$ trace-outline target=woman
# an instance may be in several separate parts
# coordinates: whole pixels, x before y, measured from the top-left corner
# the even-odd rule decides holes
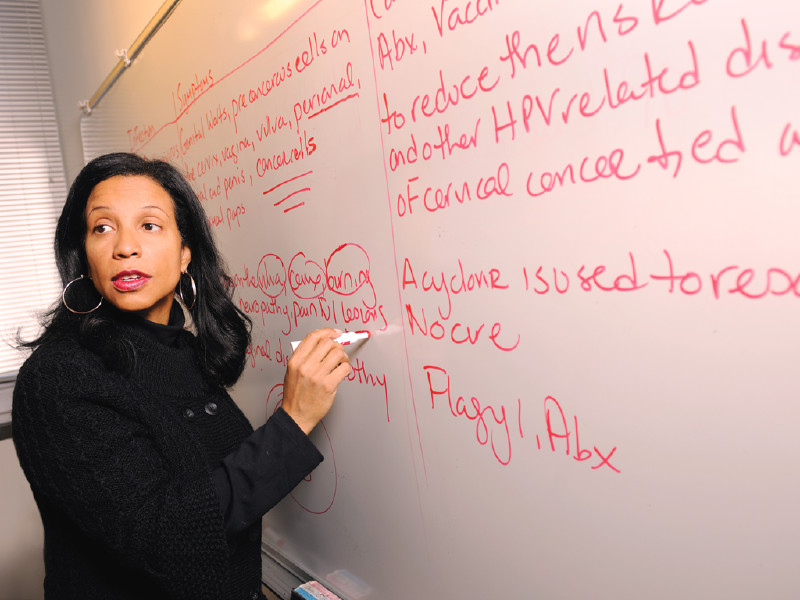
[[[328,328],[309,334],[288,362],[282,408],[255,432],[225,390],[241,376],[249,337],[249,319],[232,303],[232,282],[223,270],[202,208],[186,180],[169,164],[119,152],[97,158],[83,169],[71,187],[56,229],[56,259],[64,287],[62,301],[48,314],[42,336],[26,345],[35,349],[20,370],[13,399],[13,436],[19,458],[40,510],[45,530],[45,595],[47,599],[200,598],[245,600],[261,598],[260,517],[321,462],[322,457],[306,436],[331,407],[338,384],[351,372],[347,356],[334,339],[340,332]],[[196,336],[184,330],[184,312],[174,298],[177,293],[190,313]]]

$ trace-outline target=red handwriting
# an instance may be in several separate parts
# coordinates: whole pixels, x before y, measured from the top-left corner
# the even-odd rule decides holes
[[[262,257],[256,275],[259,289],[269,297],[276,298],[286,292],[286,282],[290,281],[290,290],[297,298],[304,299],[321,297],[327,291],[340,296],[352,296],[361,290],[366,290],[365,297],[375,301],[375,291],[371,281],[370,270],[370,260],[365,250],[357,244],[347,243],[336,248],[324,262],[324,268],[316,261],[309,259],[301,251],[290,260],[288,273],[284,262],[277,254],[268,254]]]
[[[232,278],[233,285],[238,288],[245,288],[258,289],[259,285],[258,278],[254,275],[250,275],[248,266],[244,266],[244,272],[242,275],[235,273]]]
[[[451,377],[446,369],[435,365],[424,365],[423,370],[426,380],[426,393],[430,396],[432,410],[437,410],[437,401],[445,400],[450,413],[454,418],[474,423],[475,442],[491,449],[495,461],[507,467],[512,461],[514,442],[525,439],[522,421],[522,399],[518,398],[508,404],[487,402],[472,394],[457,393],[453,388]],[[581,442],[578,417],[574,415],[569,420],[561,404],[553,396],[544,399],[544,422],[546,433],[546,446],[539,435],[535,436],[538,450],[548,449],[553,453],[562,452],[581,464],[593,459],[591,470],[607,470],[619,474],[621,470],[615,458],[618,447],[613,447],[609,450],[601,450],[595,445],[584,447]]]
[[[276,171],[286,166],[303,160],[313,155],[317,149],[317,145],[313,136],[308,136],[307,132],[303,130],[302,134],[298,136],[297,144],[289,148],[285,148],[278,152],[274,152],[271,156],[265,157],[259,157],[256,161],[256,173],[258,177],[264,177],[269,171]]]
[[[181,159],[184,173],[189,182],[193,182],[212,172],[213,170],[228,167],[231,161],[234,164],[238,164],[241,154],[248,149],[255,152],[255,147],[248,137],[245,136],[232,143],[227,143],[216,152],[205,154],[193,160],[192,164],[187,163],[185,158]]]
[[[372,330],[384,330],[388,325],[383,305],[378,303],[370,272],[371,268],[369,256],[363,248],[356,244],[347,243],[339,246],[323,261],[316,260],[299,251],[287,263],[279,255],[272,253],[264,255],[259,262],[255,275],[251,275],[249,268],[245,265],[243,274],[233,274],[233,283],[240,291],[258,289],[270,300],[253,300],[243,297],[239,299],[239,308],[249,315],[261,315],[262,324],[266,323],[267,316],[274,315],[279,317],[283,325],[282,333],[288,335],[305,319],[320,319],[332,324],[369,326]]]
[[[262,358],[270,362],[286,366],[288,363],[289,354],[283,348],[283,343],[281,338],[278,339],[278,343],[274,344],[266,337],[262,343],[249,343],[246,353],[248,363],[251,368],[256,368],[257,364],[257,359]]]
[[[677,269],[670,253],[664,249],[664,254],[667,260],[667,270],[658,274],[650,274],[651,279],[668,283],[668,293],[679,292],[684,295],[695,295],[704,290],[705,284],[709,284],[715,299],[719,299],[723,293],[731,295],[740,295],[750,299],[759,299],[768,296],[790,296],[800,298],[800,273],[792,273],[781,268],[768,268],[760,273],[751,268],[743,268],[736,265],[726,266],[704,277],[693,271],[685,271]]]
[[[528,44],[521,50],[522,43],[520,30],[516,30],[509,35],[505,35],[505,53],[500,56],[501,61],[507,63],[510,69],[510,75],[513,79],[519,72],[526,69],[530,66],[542,67],[545,63],[557,67],[567,62],[574,54],[576,48],[574,44],[561,48],[561,36],[558,32],[549,39],[546,52],[542,50],[543,45],[535,43]],[[593,31],[595,36],[605,44],[609,39],[606,32],[607,18],[605,20],[599,11],[593,11],[588,15],[583,26],[577,26],[577,40],[580,51],[585,51],[589,45],[590,36]],[[635,16],[623,13],[623,5],[619,4],[612,18],[612,22],[616,29],[616,35],[622,37],[632,32],[639,24],[639,19]]]
[[[291,119],[287,119],[280,115],[276,117],[272,117],[269,115],[265,115],[265,121],[261,122],[256,132],[256,136],[259,142],[266,140],[270,135],[275,134],[287,126],[291,130],[293,127]]]
[[[766,69],[773,69],[774,61],[770,56],[769,43],[767,39],[762,39],[758,49],[754,48],[748,24],[745,18],[741,22],[744,38],[744,45],[736,48],[729,54],[726,64],[726,70],[729,76],[736,78],[746,76],[761,66]],[[800,44],[790,41],[791,33],[787,31],[777,43],[778,48],[786,53],[789,60],[794,61],[800,59]]]
[[[199,128],[197,122],[193,123],[191,131],[187,131],[182,127],[178,127],[178,142],[182,155],[186,155],[196,145],[206,138],[205,123],[201,118],[199,122]]]
[[[205,123],[208,130],[212,130],[221,124],[230,121],[230,115],[228,110],[219,103],[218,103],[217,107],[207,110],[205,114]]]
[[[176,115],[180,114],[200,96],[205,91],[214,85],[214,77],[210,68],[202,77],[196,73],[194,75],[194,80],[187,84],[179,82],[172,94],[173,106]]]
[[[564,124],[569,124],[574,117],[593,118],[605,109],[618,109],[628,103],[654,98],[657,94],[668,96],[680,91],[690,90],[700,84],[699,60],[693,43],[689,41],[688,46],[688,54],[692,65],[686,70],[673,75],[669,67],[655,68],[648,53],[644,54],[645,79],[636,85],[632,85],[626,79],[612,83],[612,78],[607,68],[603,69],[603,92],[598,94],[587,91],[570,94],[562,94],[561,88],[556,88],[549,94],[549,100],[544,100],[542,96],[526,94],[522,96],[519,112],[515,113],[511,101],[506,101],[505,111],[492,105],[492,113],[494,120],[495,140],[498,144],[502,133],[510,134],[512,140],[516,139],[517,125],[521,119],[521,124],[526,133],[530,132],[535,119],[541,118],[545,126],[550,126],[554,118],[559,115]],[[554,116],[554,106],[560,107]]]
[[[397,109],[389,110],[388,94],[382,93],[383,107],[378,107],[386,110],[386,117],[381,116],[381,123],[387,125],[388,129],[387,134],[392,135],[392,128],[401,129],[405,124],[406,120],[404,114]]]
[[[334,250],[325,262],[325,278],[327,289],[340,296],[352,296],[363,289],[367,292],[363,296],[369,300],[363,304],[369,308],[374,307],[376,302],[375,288],[372,284],[370,272],[371,268],[370,259],[364,248],[357,244],[348,243],[340,246]]]
[[[703,131],[695,137],[691,145],[690,156],[699,164],[708,164],[713,162],[728,163],[736,163],[745,151],[744,139],[738,121],[736,108],[734,105],[731,109],[731,117],[733,128],[733,136],[718,143],[712,143],[714,139],[713,132],[709,129]],[[647,160],[651,163],[655,162],[664,170],[668,170],[673,158],[675,162],[673,173],[673,178],[677,177],[680,171],[683,159],[683,151],[668,148],[662,128],[660,119],[656,119],[656,131],[661,152],[660,154],[650,156]]]
[[[580,289],[586,292],[597,290],[607,292],[615,291],[626,292],[639,290],[646,286],[648,282],[640,283],[633,254],[629,252],[630,266],[630,272],[619,274],[606,275],[608,268],[604,265],[598,265],[592,268],[581,265],[577,271],[577,278],[580,284]],[[545,274],[543,266],[539,266],[534,275],[529,277],[528,268],[523,268],[523,272],[526,290],[532,289],[536,294],[545,295],[553,290],[560,294],[566,293],[570,286],[570,277],[563,270],[559,272],[556,268],[552,268],[553,278],[553,284],[552,288]]]
[[[231,100],[232,114],[235,129],[238,131],[238,125],[237,121],[241,113],[247,108],[262,98],[266,96],[292,76],[298,75],[314,64],[315,60],[328,53],[328,49],[325,40],[315,33],[307,38],[307,48],[297,54],[294,61],[290,60],[273,74],[269,79],[264,79],[255,87],[251,88],[246,92],[241,92]],[[335,29],[333,37],[338,41],[347,34]]]
[[[239,203],[234,207],[226,207],[226,220],[230,231],[233,227],[234,222],[238,228],[241,226],[239,220],[240,216],[246,215],[246,210],[243,204]]]
[[[312,299],[321,297],[325,291],[325,272],[324,268],[314,261],[306,258],[305,254],[301,252],[293,257],[289,265],[288,274],[288,280],[292,293],[297,297],[303,299]]]
[[[304,49],[296,54],[294,61],[290,59],[273,71],[271,76],[265,77],[247,89],[236,92],[230,101],[230,111],[218,104],[218,111],[210,113],[209,129],[231,119],[235,130],[238,134],[238,119],[244,111],[269,94],[294,75],[300,75],[314,63],[316,59],[327,52],[326,41],[315,33],[308,37],[308,49]],[[143,152],[143,147],[160,133],[181,120],[193,104],[211,88],[243,68],[266,51],[279,39],[288,33],[291,28],[286,28],[257,52],[225,74],[215,80],[210,69],[205,76],[194,75],[194,81],[186,88],[182,88],[183,83],[179,83],[172,96],[176,118],[156,129],[152,135],[131,151]],[[345,29],[333,29],[330,36],[330,47],[335,48],[341,44],[350,42],[349,32]],[[176,145],[169,148],[168,152],[159,155],[160,158],[176,158],[180,156],[180,147]]]
[[[422,368],[426,374],[428,391],[430,395],[431,408],[435,410],[437,399],[441,397],[445,400],[453,417],[458,418],[463,418],[474,423],[476,440],[480,445],[489,447],[495,459],[502,465],[507,466],[512,460],[512,430],[516,431],[521,428],[509,427],[506,405],[496,407],[488,403],[483,403],[473,395],[466,397],[451,392],[451,380],[447,371],[439,366],[427,365]]]
[[[510,169],[508,163],[502,163],[497,169],[496,174],[485,176],[479,176],[476,181],[465,181],[458,183],[448,182],[446,186],[434,188],[423,184],[418,184],[419,178],[414,176],[407,181],[405,193],[401,192],[397,196],[397,214],[401,217],[413,214],[415,202],[421,204],[426,212],[434,213],[458,206],[471,203],[475,199],[483,201],[497,196],[504,197],[513,197],[513,192],[509,190],[510,184]]]
[[[616,446],[604,454],[595,445],[592,450],[581,447],[578,422],[578,416],[573,417],[574,429],[570,430],[568,422],[560,403],[555,398],[548,396],[544,401],[544,410],[547,435],[551,451],[555,453],[563,445],[565,456],[571,456],[574,460],[582,463],[593,458],[599,459],[591,468],[595,470],[605,467],[617,473],[622,472],[610,462],[617,450]],[[537,444],[541,450],[541,440],[537,434]]]
[[[248,179],[243,169],[240,169],[238,173],[223,178],[223,184],[226,201],[229,197],[229,193],[238,187],[248,183]],[[235,216],[238,220],[238,214],[244,214],[244,210],[241,206],[241,212],[237,211]],[[229,223],[230,221],[230,212],[229,214]]]
[[[411,134],[411,144],[406,148],[391,148],[389,158],[389,166],[391,171],[396,171],[401,165],[413,164],[421,159],[426,162],[441,155],[442,160],[446,160],[457,150],[465,151],[471,149],[477,148],[478,142],[478,130],[480,123],[479,118],[471,133],[451,134],[451,125],[437,126],[437,131],[439,138],[439,142],[424,142],[419,148],[415,135]]]
[[[264,294],[272,298],[276,298],[285,292],[287,278],[285,264],[277,254],[268,254],[263,256],[258,265],[257,276],[259,287]]]
[[[687,9],[691,7],[704,4],[708,0],[651,0],[653,21],[657,25],[674,18]]]
[[[324,85],[321,90],[310,95],[295,103],[293,107],[293,113],[295,121],[295,128],[300,131],[300,122],[304,117],[311,118],[322,112],[330,105],[336,105],[340,100],[354,97],[349,93],[356,90],[356,86],[361,86],[354,79],[352,62],[348,62],[345,67],[345,73],[334,82]]]
[[[679,267],[676,263],[671,252],[665,249],[662,253],[666,264],[641,269],[633,253],[628,253],[629,269],[615,269],[603,264],[595,265],[582,265],[574,270],[543,265],[534,268],[522,267],[525,290],[541,295],[556,293],[562,295],[571,291],[596,292],[633,292],[649,287],[673,294],[694,296],[706,291],[718,300],[725,296],[740,296],[750,299],[760,299],[769,296],[784,296],[800,298],[800,271],[795,272],[779,267],[769,267],[758,269],[729,264],[705,273]]]
[[[501,271],[496,268],[475,271],[465,270],[462,260],[458,259],[458,269],[453,273],[423,271],[419,279],[412,266],[410,259],[405,258],[404,262],[401,289],[405,293],[412,289],[426,293],[432,293],[441,297],[437,308],[438,318],[429,323],[427,314],[424,308],[416,309],[409,303],[405,304],[407,321],[412,335],[421,335],[436,340],[446,339],[457,345],[465,344],[476,345],[486,337],[495,349],[506,352],[514,351],[519,346],[521,339],[519,334],[513,341],[509,341],[509,335],[503,334],[502,325],[496,321],[488,328],[486,323],[469,324],[453,319],[452,296],[476,292],[483,290],[488,293],[507,290],[510,286],[503,281]]]
[[[156,130],[155,126],[151,124],[140,127],[138,125],[126,131],[127,133],[131,150],[147,142],[155,134]]]
[[[426,313],[424,308],[416,310],[411,304],[405,303],[407,321],[412,335],[421,335],[437,341],[446,339],[457,345],[469,344],[473,346],[477,345],[481,339],[487,337],[493,348],[503,352],[511,352],[517,349],[521,341],[521,337],[518,333],[513,343],[506,341],[510,336],[503,333],[501,323],[497,322],[492,323],[488,337],[485,333],[486,323],[466,324],[459,321],[450,321],[450,317],[440,317],[429,324]]]
[[[239,308],[248,315],[260,316],[261,325],[265,327],[269,318],[275,317],[283,335],[289,335],[306,320],[322,321],[338,328],[341,324],[350,329],[359,330],[367,327],[373,331],[385,331],[388,326],[388,320],[385,315],[383,304],[368,308],[363,301],[340,300],[336,301],[322,297],[311,300],[292,300],[273,298],[266,300],[239,298],[238,303]]]
[[[377,39],[379,63],[381,70],[385,70],[387,63],[390,70],[394,70],[395,63],[397,63],[419,51],[418,45],[414,38],[414,32],[410,36],[403,34],[399,34],[393,29],[391,32],[391,43],[386,35],[382,32],[378,35]],[[423,53],[426,47],[423,41]]]
[[[238,121],[240,114],[244,112],[247,108],[269,94],[282,84],[294,74],[291,61],[279,68],[268,78],[264,78],[255,86],[240,92],[230,100],[231,112],[230,112],[235,131],[238,132]]]
[[[316,59],[328,53],[328,51],[325,39],[320,39],[315,32],[313,36],[309,36],[308,41],[308,49],[303,51],[295,58],[294,65],[295,70],[300,73],[313,64]]]
[[[243,204],[239,203],[234,207],[227,207],[224,212],[221,204],[219,205],[217,214],[208,214],[207,218],[209,225],[213,228],[218,227],[227,222],[230,231],[235,224],[236,226],[241,228],[240,217],[246,215],[246,210]]]
[[[293,314],[286,303],[280,303],[274,298],[268,301],[260,300],[248,300],[240,298],[238,302],[239,308],[245,313],[249,315],[260,315],[262,326],[266,326],[267,316],[277,316],[282,328],[280,332],[286,335],[291,333],[293,329]]]
[[[332,48],[336,48],[339,44],[343,42],[350,43],[351,41],[350,35],[348,30],[344,29],[334,29],[331,34],[330,39]]]
[[[623,37],[634,31],[640,25],[640,18],[633,14],[620,3],[611,17],[605,16],[598,10],[592,11],[586,18],[583,24],[576,27],[576,43],[562,42],[562,35],[558,33],[552,35],[545,44],[533,42],[524,44],[521,33],[518,29],[505,36],[505,51],[500,57],[501,61],[507,64],[512,78],[532,66],[540,68],[546,65],[559,67],[575,56],[576,49],[585,52],[593,39],[605,44],[609,39],[609,30],[619,37]],[[657,25],[672,19],[691,6],[702,4],[707,0],[680,1],[666,0],[651,0],[653,22]]]
[[[340,312],[342,322],[348,325],[352,323],[361,324],[369,326],[374,330],[381,331],[385,330],[388,325],[388,321],[384,313],[383,305],[369,306],[365,302],[357,303],[340,301],[333,306]],[[334,312],[334,323],[337,323],[336,312]]]
[[[307,38],[307,47],[298,53],[294,60],[290,60],[274,71],[270,78],[264,78],[253,87],[238,93],[231,101],[231,114],[235,131],[238,131],[238,119],[243,112],[261,99],[267,96],[274,90],[289,79],[300,74],[313,64],[319,58],[326,54],[328,50],[325,39],[315,33]],[[344,37],[350,38],[345,31],[334,30],[332,37],[337,43]]]
[[[383,18],[397,0],[369,0],[369,5],[371,14],[377,19]]]
[[[348,381],[365,386],[382,389],[384,397],[386,410],[386,420],[390,423],[389,404],[388,391],[386,374],[376,374],[371,372],[367,369],[365,361],[355,356],[355,360],[351,362],[351,371],[347,378]]]
[[[788,156],[796,146],[800,146],[800,132],[789,122],[785,127],[782,134],[779,146],[780,155],[784,157]]]
[[[465,270],[461,259],[457,260],[458,268],[453,274],[442,271],[432,272],[425,270],[418,281],[409,258],[404,258],[401,290],[412,289],[419,291],[430,292],[444,296],[444,302],[439,305],[439,315],[444,319],[448,319],[452,313],[452,295],[464,294],[480,290],[490,291],[497,290],[507,290],[510,286],[502,281],[502,275],[500,270],[496,268],[485,270],[481,269],[476,271]],[[447,308],[442,310],[443,304]]]
[[[431,6],[431,9],[439,36],[443,37],[445,33],[454,31],[460,27],[473,24],[483,17],[492,12],[499,4],[499,0],[469,0],[459,6],[453,6],[453,2],[446,0],[439,0],[438,11],[436,6]]]
[[[219,205],[218,210],[218,214],[211,214],[207,213],[207,220],[210,227],[214,228],[218,227],[223,224],[224,224],[225,220],[223,210],[221,205]]]
[[[460,102],[473,99],[479,93],[487,93],[493,90],[499,83],[499,77],[491,77],[488,66],[483,66],[477,76],[470,75],[456,76],[456,82],[451,82],[449,76],[447,85],[443,69],[438,69],[439,84],[435,92],[417,95],[412,102],[410,112],[412,121],[416,122],[418,115],[428,118],[444,114],[449,108],[457,106]]]
[[[695,269],[680,268],[673,259],[673,253],[665,249],[660,253],[667,261],[642,267],[633,252],[628,252],[626,258],[618,264],[586,263],[571,267],[544,264],[520,267],[523,290],[540,295],[556,294],[563,295],[571,291],[611,293],[618,292],[626,293],[650,288],[692,296],[704,291],[719,299],[726,295],[738,295],[751,299],[778,296],[800,297],[800,272],[773,265],[759,269],[751,267],[729,264],[702,274]],[[489,294],[506,293],[521,282],[508,278],[505,270],[499,267],[484,269],[470,269],[459,258],[453,271],[425,269],[415,266],[411,259],[404,257],[401,278],[402,294],[419,293],[436,299],[437,319],[431,323],[429,312],[406,304],[406,311],[412,334],[418,332],[438,340],[447,337],[446,327],[453,329],[451,341],[463,343],[469,340],[474,345],[485,325],[469,328],[462,324],[448,325],[453,316],[455,299],[466,294]]]
[[[624,165],[625,156],[623,148],[613,149],[609,154],[597,157],[593,159],[587,156],[582,159],[579,166],[569,162],[562,170],[553,172],[545,171],[540,174],[537,181],[534,173],[530,172],[527,178],[526,191],[532,197],[539,197],[551,192],[557,187],[562,187],[568,184],[574,185],[578,183],[593,183],[603,179],[614,178],[621,181],[625,181],[634,178],[640,173],[641,165],[637,163],[635,167]]]
[[[195,191],[199,199],[203,202],[214,200],[218,198],[223,194],[222,181],[218,175],[212,183],[202,182],[202,187],[199,188],[195,187]]]

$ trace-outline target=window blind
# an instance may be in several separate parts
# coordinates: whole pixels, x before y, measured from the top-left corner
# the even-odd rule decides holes
[[[55,225],[67,191],[60,148],[40,4],[38,0],[0,0],[0,376],[14,373],[27,356],[14,347],[17,330],[25,340],[35,337],[39,331],[37,315],[59,298],[61,286],[53,256],[53,242]]]

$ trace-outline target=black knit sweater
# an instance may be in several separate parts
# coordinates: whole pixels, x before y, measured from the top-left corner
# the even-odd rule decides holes
[[[45,595],[47,599],[220,599],[247,600],[260,594],[260,518],[236,528],[237,533],[226,535],[226,522],[212,475],[227,463],[240,466],[249,459],[254,461],[251,471],[262,513],[283,497],[322,460],[320,455],[287,414],[280,410],[254,435],[250,424],[225,391],[204,378],[196,360],[193,336],[183,331],[175,347],[167,347],[136,326],[120,325],[119,332],[132,342],[138,359],[128,375],[106,369],[99,357],[79,343],[76,335],[40,346],[20,369],[13,401],[13,436],[19,458],[41,513],[45,534]],[[263,443],[258,454],[254,454],[253,436],[259,436]],[[224,499],[228,510],[238,505],[236,497]],[[243,501],[252,507],[252,496]]]

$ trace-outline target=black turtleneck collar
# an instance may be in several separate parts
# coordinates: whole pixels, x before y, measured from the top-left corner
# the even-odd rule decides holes
[[[185,324],[185,317],[182,308],[178,302],[174,301],[171,308],[168,323],[167,325],[152,322],[143,318],[136,319],[133,323],[137,326],[151,338],[168,347],[178,347],[178,341]]]

